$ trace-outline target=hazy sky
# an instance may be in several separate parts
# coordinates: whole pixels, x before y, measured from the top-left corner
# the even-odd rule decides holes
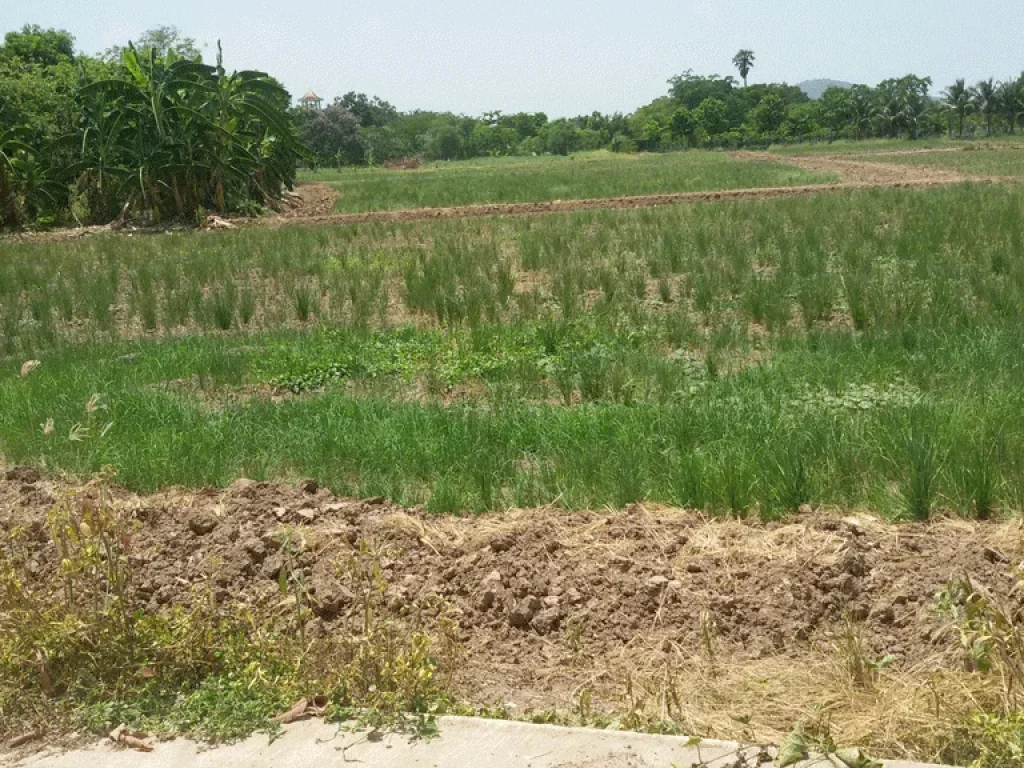
[[[489,109],[543,111],[554,117],[601,111],[631,111],[667,91],[666,79],[691,68],[699,74],[733,73],[731,58],[739,48],[752,48],[758,57],[750,82],[795,81],[823,77],[871,84],[910,72],[934,78],[937,92],[960,76],[972,80],[1018,74],[1024,66],[1024,5],[1018,0],[591,0],[338,0],[331,2],[308,0],[163,0],[0,0],[0,32],[33,23],[72,31],[81,50],[93,54],[137,36],[146,29],[168,23],[204,44],[210,61],[221,38],[228,69],[259,68],[279,78],[296,97],[311,88],[327,100],[351,90],[379,95],[403,110],[434,109],[477,115]]]

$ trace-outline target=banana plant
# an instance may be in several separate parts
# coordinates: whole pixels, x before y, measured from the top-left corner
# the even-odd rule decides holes
[[[122,53],[120,75],[84,85],[79,91],[86,116],[78,162],[73,168],[80,187],[90,188],[109,214],[116,203],[145,211],[154,219],[193,217],[198,209],[211,208],[223,212],[269,203],[294,181],[296,159],[304,154],[287,112],[289,98],[283,88],[263,73],[248,71],[227,74],[218,43],[217,65],[211,66],[169,55],[161,58],[151,49],[142,54],[130,46]]]
[[[14,227],[20,225],[24,214],[17,185],[18,161],[19,155],[31,154],[31,148],[21,140],[22,131],[16,127],[0,133],[0,227]]]

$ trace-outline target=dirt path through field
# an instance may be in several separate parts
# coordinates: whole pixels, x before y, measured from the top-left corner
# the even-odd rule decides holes
[[[252,225],[273,227],[293,224],[349,224],[528,215],[591,210],[630,209],[692,203],[772,199],[842,191],[882,188],[918,189],[938,187],[968,181],[1000,183],[1006,180],[966,176],[958,173],[925,167],[868,161],[860,154],[854,160],[848,155],[833,154],[811,155],[778,155],[754,152],[734,152],[731,157],[751,162],[785,163],[810,171],[837,174],[840,180],[836,183],[649,195],[517,203],[480,204],[442,208],[427,208],[351,213],[330,213],[331,202],[338,196],[328,185],[315,183],[298,185],[296,192],[296,201],[287,213],[251,221]]]
[[[439,208],[425,208],[349,213],[332,212],[340,193],[325,183],[301,183],[285,197],[279,211],[267,216],[252,218],[236,216],[212,219],[211,228],[266,227],[273,228],[295,225],[334,225],[532,215],[593,210],[625,210],[671,205],[771,199],[817,195],[825,193],[884,188],[905,189],[928,189],[966,182],[1001,184],[1021,181],[1011,177],[971,176],[936,168],[871,161],[869,157],[952,152],[962,149],[934,149],[883,151],[879,152],[789,155],[744,151],[730,153],[730,157],[746,161],[789,164],[809,171],[836,174],[840,181],[832,183],[695,192],[515,203],[492,203]],[[14,241],[61,240],[112,232],[110,226],[91,226],[35,233],[25,232],[3,237]],[[164,230],[128,227],[124,232],[141,234]]]
[[[906,737],[938,707],[959,707],[969,688],[956,640],[936,610],[936,594],[954,577],[967,576],[1018,611],[1024,606],[1014,567],[1024,556],[1021,521],[981,523],[952,520],[894,526],[868,516],[806,511],[783,525],[707,519],[695,512],[636,505],[618,512],[570,512],[554,508],[462,517],[432,516],[382,501],[340,499],[313,484],[297,487],[240,480],[226,490],[169,491],[146,497],[115,491],[116,504],[132,519],[132,576],[128,589],[140,609],[154,611],[188,604],[207,590],[225,611],[243,604],[258,612],[279,605],[283,534],[304,575],[315,617],[305,628],[310,635],[358,631],[363,614],[359,583],[347,580],[340,565],[357,557],[374,556],[386,583],[385,612],[398,622],[410,616],[437,615],[439,603],[450,607],[463,646],[458,695],[478,706],[497,704],[519,715],[529,708],[623,712],[676,719],[686,732],[777,743],[798,720],[827,715],[837,735],[848,742],[879,746],[892,756],[932,757]],[[59,559],[48,535],[47,510],[76,489],[27,467],[0,471],[0,529],[20,533],[0,540],[0,554],[24,564],[34,588],[60,590]],[[859,664],[863,675],[884,658],[887,665],[875,683],[855,680]]]
[[[779,155],[751,152],[738,152],[730,154],[733,158],[754,162],[785,163],[812,172],[838,174],[841,184],[829,186],[844,188],[851,185],[877,187],[927,186],[959,183],[970,180],[983,180],[979,177],[970,177],[954,172],[922,166],[875,162],[865,159],[869,155],[858,155],[854,158],[840,154]]]

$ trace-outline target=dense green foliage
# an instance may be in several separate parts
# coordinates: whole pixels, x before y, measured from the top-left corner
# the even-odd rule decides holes
[[[549,120],[546,114],[488,112],[480,118],[428,112],[401,113],[386,101],[351,92],[321,113],[303,110],[294,111],[304,137],[323,165],[373,165],[412,155],[435,161],[488,156],[549,154],[560,155],[602,148],[620,152],[672,150],[698,146],[735,148],[777,142],[833,141],[839,139],[894,138],[918,139],[945,133],[953,137],[1015,133],[1024,118],[1024,76],[999,83],[989,79],[970,89],[962,80],[939,97],[932,96],[932,80],[911,75],[887,80],[874,87],[830,88],[815,102],[798,88],[784,84],[739,85],[733,77],[701,76],[689,71],[669,79],[669,93],[629,115],[595,113],[570,119]],[[753,51],[741,51],[734,61],[742,74],[753,69]]]
[[[27,26],[23,31],[8,33],[0,50],[0,228],[74,218],[83,222],[107,222],[120,213],[156,220],[195,218],[210,209],[220,212],[246,210],[273,202],[294,179],[295,163],[301,152],[287,109],[290,99],[285,89],[263,73],[225,71],[219,49],[215,67],[203,64],[193,45],[162,29],[99,60],[75,53],[70,34]]]

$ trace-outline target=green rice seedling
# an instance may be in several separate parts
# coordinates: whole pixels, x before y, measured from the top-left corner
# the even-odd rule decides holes
[[[869,301],[869,294],[871,290],[870,275],[862,270],[852,270],[844,274],[842,283],[847,307],[855,329],[862,332],[867,329],[871,321],[871,313]]]
[[[658,296],[662,303],[667,304],[671,303],[673,299],[672,290],[672,285],[666,278],[662,277],[658,282]]]
[[[558,301],[562,319],[569,322],[578,315],[580,298],[574,273],[569,271],[562,271],[554,275],[554,294]]]
[[[61,280],[54,295],[54,300],[59,319],[66,323],[74,320],[76,303],[75,296],[75,288],[65,280]]]
[[[158,326],[157,298],[151,286],[149,289],[141,292],[138,297],[138,310],[140,319],[144,330],[149,331],[155,331]]]
[[[169,328],[180,327],[186,325],[192,313],[192,303],[190,294],[183,287],[167,291],[164,295],[164,306],[165,326]]]
[[[608,366],[608,397],[613,402],[629,406],[633,401],[636,385],[630,376],[629,371],[621,360],[614,360]]]
[[[608,390],[612,364],[602,349],[588,351],[581,354],[576,365],[580,395],[584,402],[595,402],[604,398]]]
[[[3,308],[3,312],[0,316],[0,334],[2,334],[3,343],[3,347],[5,355],[14,355],[18,347],[18,339],[20,334],[22,310],[19,304],[15,302],[9,303]]]
[[[810,329],[817,323],[826,321],[831,317],[834,303],[834,295],[832,282],[826,272],[803,278],[797,284],[797,302],[800,307],[805,327]]]
[[[806,444],[806,440],[798,435],[791,435],[784,438],[784,445],[774,452],[775,473],[774,498],[786,511],[795,512],[803,505],[811,502],[811,493]]]
[[[673,349],[681,349],[698,341],[700,335],[697,327],[690,315],[684,303],[678,303],[677,309],[667,314],[664,321],[665,325],[665,339]]]
[[[775,295],[776,286],[773,280],[757,276],[750,283],[744,297],[746,310],[753,322],[767,325],[770,312],[769,308]]]
[[[214,291],[209,298],[207,315],[211,317],[216,327],[222,330],[228,330],[233,326],[237,300],[237,290],[234,283],[228,282],[221,288]]]
[[[900,483],[900,490],[905,507],[905,514],[912,520],[925,520],[930,517],[936,497],[936,482],[938,477],[940,460],[933,432],[934,426],[933,419],[924,410],[914,410],[909,424],[906,428],[904,450],[906,463]]]
[[[639,453],[634,447],[625,447],[624,450],[615,451],[609,458],[608,476],[612,478],[614,484],[611,496],[615,505],[621,508],[633,503],[643,501],[645,497],[645,472]]]
[[[963,514],[982,520],[990,518],[995,512],[999,503],[998,497],[1001,483],[1000,468],[1004,464],[1005,441],[1002,431],[993,436],[989,430],[981,429],[973,439],[958,446],[961,450],[959,455],[952,460],[959,500],[959,506]]]
[[[293,304],[296,318],[301,322],[305,323],[309,320],[315,309],[317,302],[317,295],[312,285],[304,283],[295,287],[292,293]]]
[[[116,293],[111,287],[111,283],[108,275],[101,273],[94,273],[90,281],[89,292],[91,315],[92,320],[99,329],[108,330],[111,326],[111,309],[115,301]]]
[[[755,480],[752,467],[747,457],[741,453],[739,449],[729,449],[720,458],[721,463],[719,467],[716,480],[720,490],[722,506],[737,517],[744,517],[753,506],[754,500]]]
[[[571,157],[524,158],[520,157],[477,159],[456,164],[440,163],[417,170],[413,175],[384,169],[345,169],[317,172],[316,181],[328,183],[340,191],[339,210],[350,211],[384,210],[418,207],[443,207],[481,203],[505,203],[682,192],[697,190],[789,185],[831,179],[830,175],[808,173],[792,166],[770,163],[750,163],[714,153],[676,153],[642,157],[597,152],[578,154]]]
[[[515,281],[510,263],[502,262],[496,266],[496,296],[497,302],[502,309],[507,308],[509,302],[515,294]]]
[[[693,277],[693,300],[695,308],[701,313],[707,315],[714,307],[717,296],[717,280],[706,267],[698,270]]]
[[[29,308],[32,319],[37,323],[46,323],[51,319],[52,311],[52,306],[50,296],[47,292],[35,292],[30,296],[29,303]]]
[[[706,485],[703,456],[699,451],[691,451],[674,457],[670,464],[670,500],[682,508],[703,510],[708,507],[710,500]]]
[[[452,476],[446,475],[436,480],[427,503],[427,511],[438,514],[457,514],[466,508],[465,499],[461,488],[458,479]]]
[[[566,360],[555,365],[552,372],[552,378],[561,398],[562,404],[568,407],[572,405],[576,393],[578,382],[577,370],[572,360]]]
[[[254,316],[256,307],[256,302],[254,292],[251,286],[247,285],[239,292],[238,314],[241,325],[248,326],[251,322]]]

